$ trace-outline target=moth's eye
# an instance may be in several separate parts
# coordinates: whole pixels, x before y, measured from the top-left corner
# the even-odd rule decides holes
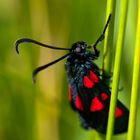
[[[82,51],[81,50],[80,46],[79,48],[78,46],[75,51],[78,52]]]

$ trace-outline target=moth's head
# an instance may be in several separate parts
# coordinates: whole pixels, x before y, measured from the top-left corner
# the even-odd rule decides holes
[[[76,53],[81,53],[86,51],[86,48],[88,48],[88,45],[83,41],[79,41],[77,42],[72,45],[71,52]]]

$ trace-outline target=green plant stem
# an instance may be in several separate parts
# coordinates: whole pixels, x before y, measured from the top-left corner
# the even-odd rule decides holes
[[[104,48],[103,57],[104,55],[103,62],[103,70],[104,68],[103,74],[106,75],[110,74],[111,72],[111,65],[112,61],[111,56],[112,53],[111,52],[112,49],[109,48],[112,48],[113,44],[113,40],[114,28],[114,17],[116,0],[108,0],[107,3],[106,18],[107,21],[109,14],[113,15],[111,16],[111,20],[109,24],[109,26],[106,31],[104,43]],[[101,134],[97,133],[96,138],[96,140],[104,140],[105,138],[105,136]],[[105,81],[108,83],[109,85],[109,81]]]
[[[107,3],[106,18],[107,21],[109,14],[112,14],[110,24],[109,22],[109,26],[106,31],[104,43],[104,48],[103,57],[104,55],[103,62],[103,67],[104,71],[103,74],[107,75],[111,73],[111,64],[112,62],[111,55],[112,54],[111,51],[110,47],[111,49],[113,45],[113,41],[114,27],[114,17],[116,0],[108,0]],[[103,140],[105,139],[105,135],[104,135],[97,133],[96,136],[96,140]],[[107,81],[108,83],[109,85],[109,81]]]
[[[106,75],[110,74],[111,72],[111,63],[112,61],[111,56],[112,52],[111,54],[111,49],[109,49],[113,46],[113,42],[114,26],[114,17],[116,0],[108,0],[107,3],[106,18],[107,21],[109,14],[112,14],[110,24],[109,22],[109,26],[106,31],[104,43],[104,48],[103,57],[104,55],[103,62],[103,70],[104,68],[103,74]],[[101,134],[97,133],[96,138],[96,140],[104,140],[105,138],[105,136]],[[109,81],[106,82],[109,84]]]
[[[111,60],[112,54],[113,43],[114,27],[114,20],[115,10],[116,0],[108,0],[107,3],[106,19],[106,20],[108,19],[108,15],[110,14],[112,15],[111,18],[109,25],[109,27],[106,32],[104,43],[104,51],[103,53],[104,57],[103,66],[104,72],[103,74],[107,75],[111,73],[111,69],[112,59]],[[109,85],[109,80],[107,81],[108,83]]]
[[[121,2],[120,11],[120,20],[119,24],[118,35],[116,47],[115,62],[114,66],[113,79],[112,89],[110,105],[109,114],[108,124],[107,131],[106,140],[112,140],[112,137],[114,129],[114,119],[116,107],[116,103],[118,94],[118,88],[120,73],[120,66],[121,62],[122,48],[123,43],[125,28],[126,20],[127,10],[128,0],[121,0],[123,1],[119,1]]]
[[[133,140],[135,139],[134,134],[135,134],[136,118],[137,105],[138,99],[138,86],[139,82],[140,66],[140,0],[138,0],[138,11],[137,24],[136,39],[135,47],[134,58],[133,74],[132,85],[131,96],[130,111],[129,122],[128,131],[127,140]]]

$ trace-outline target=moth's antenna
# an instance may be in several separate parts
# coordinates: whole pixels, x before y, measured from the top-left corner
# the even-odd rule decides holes
[[[105,34],[105,32],[108,26],[109,22],[111,18],[111,14],[110,14],[107,21],[103,31],[103,34]]]
[[[71,50],[68,48],[61,48],[52,46],[45,44],[42,43],[32,39],[26,38],[21,38],[23,39],[19,39],[15,42],[14,46],[15,44],[16,51],[19,55],[19,51],[18,48],[19,44],[24,43],[31,43],[36,44],[43,47],[57,50]]]
[[[49,63],[39,67],[34,70],[32,74],[32,80],[34,84],[35,82],[35,76],[41,71],[54,64],[60,61],[65,58],[72,53],[69,53],[65,55]]]
[[[110,14],[107,21],[103,31],[102,33],[93,45],[93,46],[95,53],[96,57],[100,56],[99,55],[99,52],[96,47],[98,43],[102,41],[103,40],[105,36],[105,32],[108,26],[111,16],[111,14]]]
[[[97,40],[94,44],[93,47],[95,47],[98,43],[104,39],[106,29],[107,29],[111,16],[111,14],[110,14],[107,21],[103,31],[99,38]]]

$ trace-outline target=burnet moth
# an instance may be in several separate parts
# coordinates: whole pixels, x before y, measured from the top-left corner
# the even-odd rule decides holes
[[[15,46],[17,53],[19,53],[18,48],[19,44],[27,42],[29,43],[33,43],[41,46],[44,47],[57,50],[66,50],[70,52],[66,54],[58,59],[47,64],[39,67],[34,70],[32,75],[33,81],[35,81],[35,77],[39,72],[60,61],[65,58],[67,59],[65,64],[65,68],[67,73],[68,80],[68,84],[69,98],[72,109],[78,113],[82,127],[88,130],[90,129],[94,129],[100,133],[105,134],[106,134],[107,125],[110,101],[110,97],[111,93],[109,88],[104,82],[102,77],[104,77],[100,74],[100,70],[98,67],[94,62],[94,60],[98,59],[99,55],[100,52],[98,51],[96,47],[100,41],[101,42],[104,38],[106,29],[107,29],[111,17],[111,13],[108,18],[107,22],[102,33],[97,40],[93,45],[88,45],[83,41],[79,41],[73,44],[71,48],[60,48],[44,44],[34,40],[28,38],[24,38],[20,39],[15,42]],[[116,108],[115,115],[114,134],[122,133],[127,131],[129,112],[127,108],[118,100],[117,99],[117,104]],[[89,50],[90,48],[94,50]]]

